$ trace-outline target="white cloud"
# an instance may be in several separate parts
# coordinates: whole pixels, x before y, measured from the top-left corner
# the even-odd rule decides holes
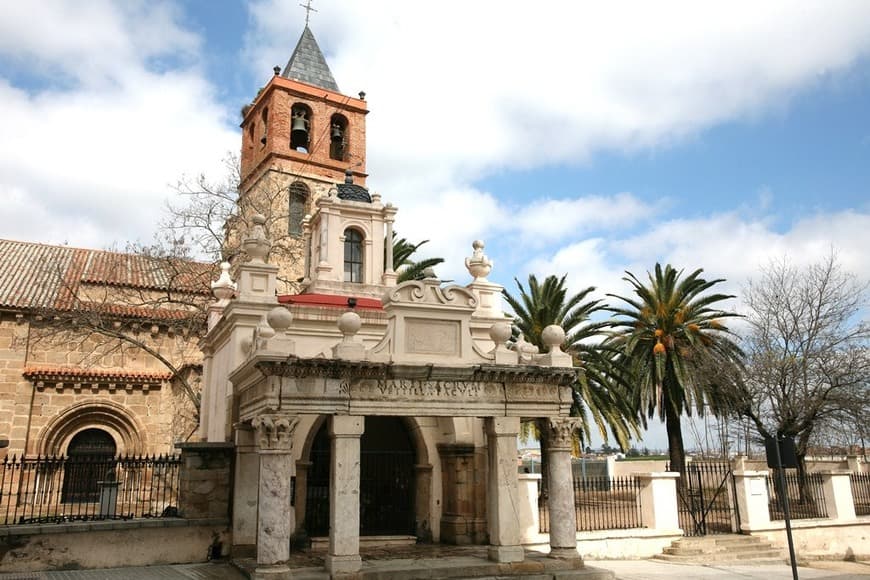
[[[172,184],[185,173],[219,172],[221,157],[238,146],[237,131],[228,127],[226,110],[217,103],[212,86],[199,73],[194,63],[178,66],[179,55],[193,60],[200,40],[175,22],[176,13],[171,4],[44,2],[33,6],[11,5],[0,25],[0,55],[17,62],[32,59],[35,67],[58,74],[61,82],[49,82],[25,91],[0,78],[0,107],[4,112],[4,131],[0,132],[0,199],[5,207],[0,236],[95,246],[151,237]],[[154,59],[175,59],[175,67],[161,67]]]

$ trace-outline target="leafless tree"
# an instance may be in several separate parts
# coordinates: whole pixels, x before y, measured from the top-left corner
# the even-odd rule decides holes
[[[733,375],[734,408],[739,416],[750,418],[760,435],[794,437],[801,466],[814,437],[824,426],[857,408],[866,408],[867,378],[870,366],[870,326],[862,317],[866,315],[868,284],[842,269],[832,252],[825,260],[806,267],[798,267],[784,259],[772,262],[763,269],[759,278],[750,282],[743,296],[750,311],[746,314],[749,325],[744,342],[746,357],[744,372]]]

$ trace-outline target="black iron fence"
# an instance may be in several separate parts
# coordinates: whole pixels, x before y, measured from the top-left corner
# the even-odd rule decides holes
[[[767,479],[767,483],[770,520],[785,520],[785,515],[782,498],[787,494],[790,511],[790,518],[795,519],[828,518],[823,487],[822,475],[813,473],[802,474],[793,469],[785,469],[785,489],[781,488],[779,475],[773,469]]]
[[[630,476],[618,477],[600,477],[574,478],[573,485],[577,531],[587,531],[636,528],[643,527],[638,483],[636,479]],[[539,496],[538,503],[541,533],[549,533],[549,510],[546,498]]]
[[[850,476],[851,487],[856,515],[870,515],[870,473],[852,473]]]
[[[23,458],[7,457],[0,464],[0,525],[173,516],[177,515],[180,462],[179,456],[158,456],[118,457],[97,455],[91,456]]]

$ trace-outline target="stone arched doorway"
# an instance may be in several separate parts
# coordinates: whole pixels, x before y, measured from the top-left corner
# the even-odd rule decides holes
[[[62,503],[94,502],[98,500],[100,492],[99,481],[113,477],[116,446],[114,438],[104,430],[90,427],[79,432],[72,437],[67,449],[67,459],[64,465],[64,474],[61,498]]]
[[[412,438],[403,419],[397,417],[371,416],[365,418],[365,428],[360,440],[360,536],[414,535],[416,524],[415,512],[417,455]],[[311,463],[307,477],[305,528],[309,536],[327,536],[329,531],[330,442],[327,421],[323,421],[313,441],[309,457]]]

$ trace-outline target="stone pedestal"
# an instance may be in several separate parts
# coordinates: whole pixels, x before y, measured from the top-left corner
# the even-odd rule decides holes
[[[679,529],[676,483],[680,473],[670,472],[654,472],[650,473],[633,473],[640,486],[641,514],[643,525],[651,529],[668,530],[675,530]]]
[[[768,494],[766,484],[768,472],[764,470],[760,471],[735,468],[733,472],[736,494],[737,506],[741,521],[741,529],[750,530],[756,527],[767,527],[770,523],[768,504]],[[745,461],[735,462],[735,467],[745,467]]]
[[[295,463],[292,456],[292,436],[299,418],[275,414],[267,414],[256,417],[252,422],[256,432],[260,462],[258,484],[258,506],[257,551],[258,577],[274,573],[279,574],[280,565],[289,558],[289,545],[294,522],[289,508],[291,501],[291,479],[295,474]]]
[[[325,559],[326,568],[332,575],[354,573],[362,567],[359,552],[360,504],[359,492],[360,486],[360,438],[364,429],[364,416],[333,416],[330,425],[331,450],[330,521],[329,551]]]
[[[550,557],[564,559],[581,559],[577,549],[576,524],[576,514],[574,503],[573,476],[571,462],[571,454],[574,432],[579,428],[579,420],[575,418],[559,418],[549,420],[548,472],[549,480],[549,493],[548,504],[550,516]]]
[[[487,515],[490,544],[488,553],[489,559],[498,562],[519,562],[524,560],[524,551],[520,542],[520,526],[518,509],[519,501],[518,489],[517,436],[519,429],[519,417],[491,417],[486,419],[488,459],[487,502],[488,510]]]
[[[825,471],[821,471],[823,491],[828,518],[839,520],[854,520],[856,516],[850,478],[850,472],[847,470],[829,470]]]

